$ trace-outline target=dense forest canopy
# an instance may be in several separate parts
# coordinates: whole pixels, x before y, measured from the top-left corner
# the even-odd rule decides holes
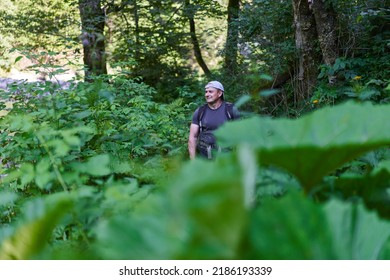
[[[0,259],[390,259],[390,121],[390,4],[388,0],[289,0],[223,0],[215,1],[193,0],[3,0],[0,4]],[[227,123],[217,131],[217,139],[230,150],[211,162],[200,159],[189,161],[186,147],[189,127],[194,110],[204,102],[203,86],[212,79],[223,83],[227,100],[235,103],[243,116],[240,120]]]
[[[244,94],[250,94],[257,99],[260,89],[277,88],[283,93],[272,100],[266,101],[272,109],[283,101],[296,106],[334,83],[345,85],[355,76],[362,76],[364,84],[376,79],[382,85],[377,88],[380,92],[386,85],[388,74],[388,58],[389,18],[388,1],[383,0],[363,1],[268,1],[264,0],[248,1],[202,1],[196,0],[178,1],[105,1],[101,0],[69,1],[43,0],[39,2],[25,0],[21,1],[3,1],[0,8],[2,25],[0,49],[2,54],[1,63],[3,77],[12,68],[25,68],[23,64],[15,64],[16,52],[10,53],[11,49],[25,54],[28,50],[29,58],[46,51],[45,60],[54,60],[60,56],[62,65],[66,64],[86,78],[93,75],[112,73],[117,69],[128,71],[129,77],[138,78],[157,89],[160,94],[157,99],[166,102],[178,97],[177,89],[184,86],[198,88],[196,81],[211,77],[220,79],[227,84],[233,100]],[[257,102],[252,110],[260,111],[261,102]],[[270,76],[266,80],[263,75]]]

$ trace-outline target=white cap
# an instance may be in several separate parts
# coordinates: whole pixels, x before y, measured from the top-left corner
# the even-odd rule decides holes
[[[205,87],[205,89],[209,87],[212,87],[222,91],[223,92],[224,92],[224,88],[222,84],[218,81],[212,81],[208,83]]]

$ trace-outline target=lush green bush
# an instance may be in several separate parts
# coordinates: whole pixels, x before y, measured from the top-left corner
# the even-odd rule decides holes
[[[0,259],[300,259],[380,259],[389,257],[387,241],[390,235],[390,214],[388,206],[390,181],[389,150],[390,128],[386,118],[390,105],[374,105],[367,103],[350,103],[320,110],[296,120],[252,117],[227,124],[217,133],[221,143],[232,148],[231,152],[219,155],[216,161],[168,159],[165,143],[174,147],[185,146],[185,140],[180,135],[180,129],[186,130],[186,125],[178,123],[187,118],[181,105],[175,113],[174,105],[158,106],[149,99],[154,90],[139,84],[119,78],[110,83],[78,84],[66,92],[56,91],[46,96],[16,99],[14,107],[2,121],[2,155],[10,167],[2,170],[0,249]],[[133,151],[136,146],[154,157],[143,158],[143,153]],[[154,145],[145,145],[155,137],[162,140]],[[147,181],[141,174],[154,172]],[[164,117],[169,107],[171,115]],[[142,159],[142,165],[133,164]],[[131,130],[134,125],[140,130]]]
[[[70,85],[69,89],[62,89],[58,86],[49,82],[38,84],[34,83],[16,84],[11,87],[9,92],[4,94],[4,100],[12,100],[12,108],[1,121],[0,149],[4,175],[3,184],[27,197],[62,191],[69,191],[84,186],[99,186],[110,180],[126,180],[137,178],[143,182],[150,182],[164,166],[164,157],[171,156],[181,157],[186,150],[182,143],[186,141],[187,133],[187,114],[186,109],[179,100],[171,104],[161,105],[152,101],[154,90],[146,85],[115,76],[111,84],[98,80],[91,84],[76,83]],[[0,220],[11,220],[16,211],[8,209]],[[148,158],[152,159],[144,164]]]

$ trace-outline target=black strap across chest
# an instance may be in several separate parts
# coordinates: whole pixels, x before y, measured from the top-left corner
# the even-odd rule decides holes
[[[225,102],[225,113],[227,117],[228,121],[235,119],[235,117],[233,111],[233,104],[229,102]],[[203,118],[208,105],[209,104],[205,104],[200,107],[199,106],[198,116],[198,120],[200,131],[201,133],[202,131],[202,120]]]

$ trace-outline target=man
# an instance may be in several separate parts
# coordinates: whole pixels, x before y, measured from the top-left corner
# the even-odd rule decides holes
[[[220,150],[216,142],[214,131],[227,121],[239,118],[239,114],[236,108],[230,103],[224,101],[224,87],[219,81],[210,81],[205,87],[205,98],[207,103],[196,110],[193,115],[190,130],[188,142],[188,147],[190,159],[194,159],[197,154],[208,159],[212,159],[213,152]]]

